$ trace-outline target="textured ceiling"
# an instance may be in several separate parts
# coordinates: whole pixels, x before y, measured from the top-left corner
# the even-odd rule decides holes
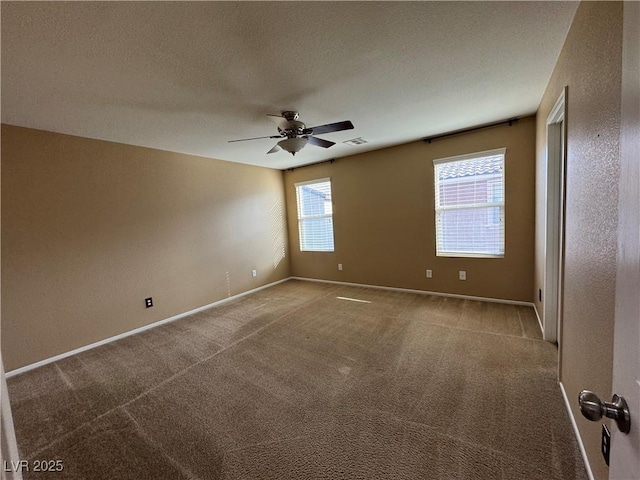
[[[2,122],[22,126],[275,168],[287,168],[403,143],[427,136],[535,112],[554,66],[577,7],[577,2],[517,2],[2,2]],[[338,143],[329,150],[309,145],[294,157],[284,151],[266,155],[277,140],[265,139],[229,144],[232,139],[277,134],[275,126],[265,115],[296,109],[307,126],[351,120],[356,129],[319,136]],[[371,143],[349,147],[341,142],[361,136]]]

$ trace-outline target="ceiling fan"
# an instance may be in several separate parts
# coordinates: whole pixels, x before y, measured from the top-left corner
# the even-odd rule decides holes
[[[278,131],[277,135],[249,138],[229,141],[228,143],[267,138],[277,139],[281,139],[272,149],[267,152],[269,154],[274,153],[280,150],[284,150],[294,155],[302,149],[307,144],[314,145],[325,148],[330,147],[336,143],[312,136],[315,135],[353,129],[354,127],[351,121],[344,121],[307,128],[304,123],[300,121],[298,112],[292,111],[284,111],[279,115],[267,115],[270,119],[276,123]]]

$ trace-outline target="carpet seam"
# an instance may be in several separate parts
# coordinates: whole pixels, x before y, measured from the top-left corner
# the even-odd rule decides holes
[[[199,476],[195,474],[181,464],[165,451],[165,449],[150,437],[144,429],[130,412],[124,407],[120,408],[126,416],[132,421],[136,430],[140,433],[144,440],[159,450],[167,458],[169,462],[176,467],[189,478],[195,480],[203,480]]]
[[[283,314],[260,328],[196,363],[178,372],[170,377],[146,390],[132,399],[113,408],[81,424],[73,430],[62,435],[46,445],[32,453],[32,457],[36,457],[44,451],[62,441],[68,438],[85,426],[89,426],[96,421],[108,415],[121,408],[125,408],[142,397],[181,376],[193,368],[213,358],[219,354],[237,345],[243,341],[251,337],[284,318],[314,303],[331,295],[333,290],[317,298],[308,301],[291,311]]]
[[[427,325],[436,326],[464,331],[487,334],[492,335],[508,337],[513,338],[517,338],[539,342],[548,343],[543,339],[538,339],[525,336],[522,323],[520,319],[520,315],[518,311],[518,317],[521,329],[523,333],[521,336],[480,330],[460,327],[449,325],[444,325],[427,322],[423,322],[427,324]],[[409,320],[411,319],[402,318],[401,316],[404,311],[409,308],[410,304],[415,300],[421,298],[420,294],[412,294],[416,297],[404,308],[403,312],[396,317],[390,317],[393,318],[397,318],[401,320]],[[464,302],[469,300],[463,299]],[[491,302],[483,302],[488,304]]]
[[[438,431],[437,427],[429,424],[412,420],[404,419],[391,412],[377,409],[366,409],[370,412],[376,412],[389,417],[403,424],[423,426],[436,430],[438,435],[442,436],[447,438],[476,448],[481,450],[485,450],[506,458],[510,460],[515,461],[532,468],[545,475],[550,474],[555,479],[559,478],[552,472],[544,471],[528,462],[526,462],[503,451],[492,448],[485,445],[473,442],[460,437],[454,436],[448,433]],[[358,411],[354,409],[346,409],[347,413],[349,410]]]
[[[80,429],[85,427],[92,428],[92,424],[120,408],[132,421],[147,441],[147,434],[132,416],[128,409],[132,404],[150,393],[182,376],[195,367],[242,343],[286,318],[333,295],[344,286],[335,285],[335,287],[323,295],[304,302],[296,308],[281,315],[261,327],[197,362],[177,372],[161,382],[147,389],[135,397],[80,425],[72,431],[59,437],[45,446],[37,450],[32,456],[35,456],[77,433]],[[542,473],[556,476],[551,472],[545,472],[535,466],[497,450],[444,433],[439,434],[462,443],[480,448],[519,462]],[[449,329],[456,331],[463,331],[530,340],[546,343],[542,340],[533,338],[465,328],[447,325],[442,325],[425,322],[427,325]],[[414,302],[421,297],[417,294],[409,293],[414,298],[407,302],[396,315],[387,317],[396,320],[411,320],[402,317]],[[388,415],[402,423],[413,424],[435,428],[428,424],[402,419],[388,412],[380,411],[383,415]],[[307,436],[301,437],[285,438],[264,443],[273,444],[297,438],[306,438]],[[175,466],[188,475],[194,476],[176,461]],[[173,463],[172,458],[158,445],[152,441],[152,445],[156,446]],[[250,448],[251,446],[230,450],[229,452]],[[518,311],[518,319],[522,329],[522,320]],[[58,362],[54,362],[57,370],[61,372]],[[358,287],[367,290],[375,290],[367,287]],[[150,348],[145,343],[145,348]],[[227,452],[223,452],[223,458]]]
[[[432,323],[425,322],[426,325],[438,327],[455,330],[497,336],[516,339],[531,341],[541,343],[548,343],[554,345],[550,343],[540,339],[536,339],[528,337],[512,335],[494,332],[485,331],[473,329],[464,328],[448,325],[443,325]]]

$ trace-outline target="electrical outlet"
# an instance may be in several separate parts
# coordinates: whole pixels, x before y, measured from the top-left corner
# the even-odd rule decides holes
[[[606,465],[609,466],[610,454],[611,440],[611,436],[609,431],[607,427],[603,423],[602,428],[602,434],[601,451],[605,461]]]
[[[426,277],[428,278],[432,278],[432,271],[431,269],[427,269],[426,272]]]
[[[343,265],[342,263],[338,263],[338,270],[341,271],[343,270]]]
[[[145,304],[146,308],[149,308],[153,306],[153,302],[152,297],[150,297],[145,299]]]
[[[459,280],[466,280],[466,271],[461,270],[460,272],[459,270]]]
[[[252,277],[257,277],[257,270],[253,269],[255,270],[252,270]]]

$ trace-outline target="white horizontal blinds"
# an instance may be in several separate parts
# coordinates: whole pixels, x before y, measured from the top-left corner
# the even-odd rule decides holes
[[[330,252],[334,251],[333,219],[331,185],[330,179],[322,179],[309,182],[295,184],[296,189],[300,246],[301,251],[323,251]]]
[[[435,177],[436,231],[436,254],[440,256],[473,256],[496,257],[504,256],[505,233],[504,210],[504,167],[505,149],[434,161]]]

